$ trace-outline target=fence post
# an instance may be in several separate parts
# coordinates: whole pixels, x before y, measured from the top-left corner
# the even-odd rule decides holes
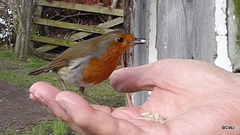
[[[240,28],[238,28],[238,26],[240,27],[240,25],[238,24],[240,20],[240,5],[239,3],[235,2],[234,4],[234,0],[228,0],[228,34],[229,52],[229,56],[233,66],[233,71],[236,72],[240,72],[240,37],[239,39],[240,32]],[[235,5],[238,4],[239,4],[239,5]]]
[[[133,3],[132,18],[133,16],[133,24],[134,36],[142,38],[142,37],[149,38],[147,37],[148,33],[148,24],[151,22],[148,22],[146,18],[148,18],[149,10],[149,1],[143,0],[134,0]],[[147,45],[145,46],[135,46],[134,51],[134,60],[133,64],[134,66],[138,66],[143,65],[148,63],[148,49]],[[143,104],[148,98],[148,94],[149,95],[147,91],[143,91],[141,92],[137,92],[133,94],[133,102],[134,106],[138,106]]]

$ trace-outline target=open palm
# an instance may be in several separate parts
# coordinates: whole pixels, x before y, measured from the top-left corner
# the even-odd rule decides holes
[[[164,60],[143,66],[118,70],[113,73],[110,78],[111,84],[117,91],[126,93],[144,90],[152,91],[148,101],[143,106],[129,108],[125,107],[111,109],[110,107],[105,106],[91,105],[78,95],[67,91],[61,92],[56,88],[46,83],[42,82],[35,83],[30,89],[30,98],[37,103],[43,104],[57,117],[69,124],[75,130],[83,134],[100,134],[105,135],[124,134],[122,135],[131,134],[135,135],[148,134],[154,135],[163,134],[171,134],[175,135],[188,134],[240,134],[240,79],[239,75],[227,72],[214,66],[203,62],[191,60]],[[138,118],[143,112],[148,112],[152,114],[158,114],[169,119],[165,124],[142,120]],[[221,126],[235,126],[234,130],[223,130]]]

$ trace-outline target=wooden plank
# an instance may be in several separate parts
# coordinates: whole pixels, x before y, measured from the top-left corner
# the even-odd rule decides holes
[[[45,45],[40,47],[36,49],[38,52],[47,52],[48,51],[56,48],[60,46],[49,44],[47,45]]]
[[[134,7],[132,12],[134,25],[134,35],[144,37],[146,37],[147,41],[152,39],[148,37],[155,31],[149,29],[151,25],[155,25],[156,29],[155,35],[157,39],[153,47],[136,46],[134,49],[134,67],[143,64],[147,64],[144,62],[148,62],[148,57],[151,57],[151,53],[147,53],[148,49],[155,48],[158,52],[158,59],[174,58],[191,59],[197,59],[210,62],[213,62],[214,58],[215,33],[214,29],[215,25],[215,20],[214,16],[215,10],[215,0],[188,0],[184,1],[174,0],[158,0],[156,6],[157,10],[150,10],[150,6],[152,2],[147,0],[134,0]],[[134,100],[134,105],[141,105],[148,98],[145,96],[149,94],[145,93],[140,93],[133,96]],[[149,14],[156,14],[156,24],[152,23],[149,18]]]
[[[120,24],[123,23],[123,18],[121,17],[119,17],[117,18],[104,23],[98,25],[98,27],[107,28],[109,28]],[[92,35],[94,33],[80,32],[75,34],[74,34],[70,36],[69,40],[75,41],[76,40]],[[36,49],[39,52],[46,52],[53,49],[57,48],[59,46],[49,44],[47,45],[45,45]]]
[[[45,0],[39,0],[38,5],[43,6],[54,7],[59,8],[70,9],[74,10],[90,12],[95,13],[110,15],[119,16],[123,16],[123,10],[119,9],[111,9],[104,7],[97,6],[93,6],[81,4],[77,4],[69,3],[61,1],[53,1],[49,2]]]
[[[68,29],[87,32],[93,33],[104,34],[111,31],[113,30],[107,29],[105,29],[100,27],[92,26],[82,25],[76,24],[65,22],[58,21],[52,20],[36,17],[34,19],[34,23],[37,24],[49,26],[55,27]]]
[[[121,17],[119,17],[117,18],[104,23],[98,25],[97,27],[106,28],[110,28],[112,27],[123,23],[123,18]],[[80,32],[78,33],[74,33],[76,34],[71,35],[69,39],[72,40],[76,40],[89,36],[93,34],[94,33]]]
[[[43,59],[48,60],[52,60],[58,56],[60,54],[50,53],[44,53],[40,52],[36,54],[37,56]]]
[[[34,35],[31,35],[31,40],[33,41],[45,43],[57,45],[70,47],[71,46],[75,45],[77,42],[74,42],[69,40],[59,39],[47,37]]]
[[[158,7],[157,14],[162,16],[158,16],[157,21],[157,39],[156,46],[159,51],[158,55],[159,59],[172,58],[195,59],[206,61],[212,63],[214,59],[214,47],[216,43],[215,38],[215,34],[216,34],[214,29],[215,25],[214,15],[215,11],[215,0],[204,0],[174,1],[158,0]]]
[[[86,32],[80,32],[73,35],[68,39],[73,41],[79,39],[92,35],[94,33],[103,34],[108,32],[112,30],[106,29],[103,30],[103,28],[109,28],[120,24],[123,23],[123,18],[119,17],[110,21],[101,24],[97,26],[102,28],[95,28],[97,27],[95,26],[87,26],[75,24],[56,21],[51,20],[47,22],[47,19],[40,18],[41,13],[42,9],[42,6],[49,6],[46,4],[50,4],[48,2],[44,0],[40,0],[36,9],[36,15],[34,21],[35,25],[35,29],[32,31],[34,31],[32,35],[36,35],[37,29],[37,24],[50,26],[63,28],[75,30],[84,31]],[[93,12],[99,10],[103,11],[104,9],[104,15],[106,10],[106,12],[110,12],[111,13],[106,13],[106,14],[119,16],[123,16],[123,11],[121,10],[110,10],[107,8],[98,7],[94,7],[86,5],[77,4],[75,8],[74,9],[73,4],[69,3],[57,2],[51,3],[52,8],[53,7],[57,7],[56,5],[60,4],[62,6],[59,8],[66,8],[73,7],[74,10],[77,7],[81,7],[80,11],[86,11],[91,12],[93,9],[94,11]],[[42,47],[37,48],[38,53],[39,52],[46,52],[50,50],[54,49],[58,47],[58,45],[65,46],[69,46],[69,44],[64,41],[63,42],[58,39],[51,38],[39,36],[32,36],[32,41],[48,43],[50,43],[51,44],[46,45]],[[89,8],[86,10],[86,8],[82,8],[83,6]],[[67,7],[64,6],[67,5]]]
[[[233,66],[233,71],[236,72],[240,72],[240,40],[239,42],[240,34],[240,21],[239,23],[240,18],[240,1],[238,6],[237,4],[236,6],[237,2],[238,1],[230,0],[228,2],[228,22],[227,20],[228,28],[228,49],[229,57]],[[236,16],[236,10],[238,10],[239,12]]]
[[[52,60],[58,56],[59,54],[45,53],[44,53],[39,57],[43,57],[41,58],[48,60]]]
[[[42,6],[37,6],[35,9],[34,17],[41,17],[42,10]],[[33,33],[37,34],[37,30],[38,26],[36,25],[34,25],[32,32]]]
[[[41,17],[42,10],[42,6],[37,6],[34,11],[34,16],[37,17]],[[32,30],[31,34],[33,35],[37,35],[38,27],[38,25],[34,24]],[[32,41],[30,41],[30,47],[32,50],[34,46],[34,42]]]

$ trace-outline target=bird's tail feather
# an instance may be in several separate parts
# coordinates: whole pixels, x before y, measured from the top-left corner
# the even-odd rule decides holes
[[[42,73],[46,73],[50,71],[50,69],[46,67],[42,68],[41,68],[33,71],[27,74],[31,76],[34,75],[38,75]]]

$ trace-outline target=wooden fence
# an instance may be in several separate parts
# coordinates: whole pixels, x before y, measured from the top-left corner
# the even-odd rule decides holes
[[[37,42],[45,43],[46,44],[42,46],[37,48],[36,51],[40,53],[43,58],[51,59],[56,56],[53,56],[46,53],[49,51],[57,48],[60,46],[64,46],[69,47],[75,45],[77,40],[81,39],[96,33],[97,34],[103,34],[113,30],[109,28],[119,25],[123,23],[123,10],[119,9],[110,9],[106,7],[94,6],[79,4],[68,3],[60,1],[53,1],[49,2],[46,0],[38,0],[37,4],[36,5],[33,22],[33,28],[31,36],[32,45]],[[86,12],[106,15],[115,16],[114,19],[108,21],[100,24],[96,26],[83,25],[60,21],[43,18],[41,16],[43,9],[43,7],[49,7],[66,9]],[[61,39],[44,36],[40,36],[37,34],[39,24],[40,25],[48,26],[67,29],[76,31],[80,31],[78,32],[73,34],[66,39]]]
[[[135,14],[133,15],[134,29],[134,35],[141,37],[145,37],[148,43],[148,47],[146,46],[137,46],[134,50],[134,66],[143,65],[157,60],[171,58],[192,59],[196,59],[206,61],[212,63],[214,59],[215,55],[214,47],[215,45],[214,17],[215,5],[215,0],[189,0],[185,1],[171,0],[134,0],[134,6]],[[135,106],[142,105],[148,98],[148,92],[138,92],[133,95],[134,103]]]

